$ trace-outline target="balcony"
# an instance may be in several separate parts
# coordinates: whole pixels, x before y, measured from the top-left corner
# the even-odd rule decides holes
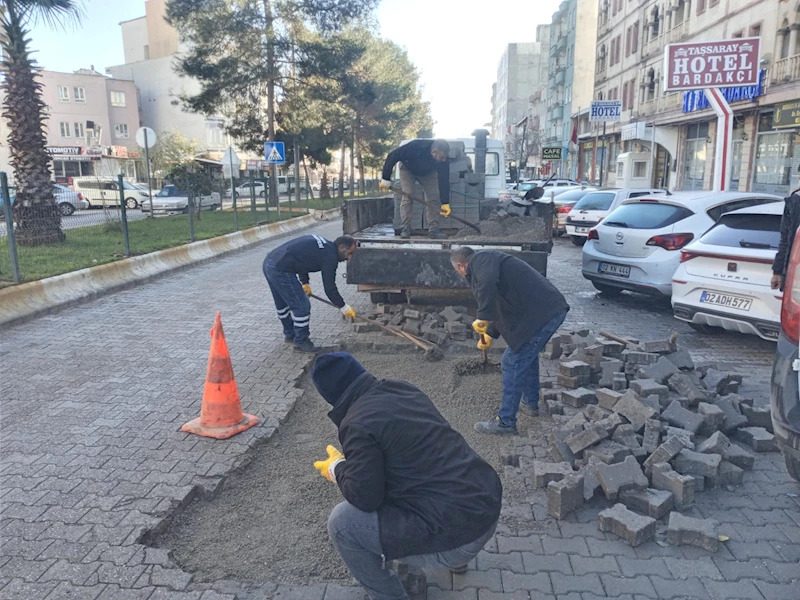
[[[563,114],[563,106],[559,105],[554,105],[556,106],[552,106],[548,116],[549,116],[549,120],[558,120],[562,118]]]
[[[556,73],[554,79],[556,85],[563,84],[565,80],[565,70],[563,67],[558,71]]]
[[[642,59],[656,54],[662,53],[665,45],[665,35],[659,35],[658,37],[654,38],[643,44],[642,49]]]
[[[679,110],[682,104],[683,93],[681,92],[658,96],[652,100],[640,102],[638,112],[640,116],[646,116]]]
[[[687,17],[684,21],[670,29],[663,37],[665,38],[664,43],[666,44],[679,42],[688,36],[689,30],[689,20]]]
[[[779,85],[787,82],[800,80],[800,55],[785,58],[775,62],[771,72],[770,83],[773,85]]]

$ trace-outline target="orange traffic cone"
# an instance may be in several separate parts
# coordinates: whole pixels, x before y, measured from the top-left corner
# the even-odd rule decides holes
[[[237,386],[234,376],[229,353],[221,322],[221,314],[218,312],[210,334],[212,339],[209,357],[200,417],[189,422],[182,426],[181,430],[202,436],[220,439],[227,439],[258,424],[260,420],[255,416],[243,413]]]

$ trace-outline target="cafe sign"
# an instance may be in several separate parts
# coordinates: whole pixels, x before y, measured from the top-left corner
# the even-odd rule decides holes
[[[544,161],[561,161],[562,157],[563,147],[543,147],[541,151],[542,155],[541,159]]]
[[[777,129],[792,128],[796,128],[800,127],[800,100],[778,105],[775,109],[773,116],[773,128]]]
[[[756,85],[758,81],[760,52],[760,38],[754,37],[708,42],[682,43],[666,45],[664,56],[664,71],[665,75],[664,91],[684,91],[703,88],[719,88]]]

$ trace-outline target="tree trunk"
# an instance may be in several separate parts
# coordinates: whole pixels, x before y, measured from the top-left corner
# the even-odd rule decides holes
[[[3,64],[6,69],[2,116],[7,120],[10,163],[13,170],[17,189],[13,210],[17,244],[25,246],[35,246],[62,243],[66,238],[61,228],[61,216],[55,201],[52,188],[51,159],[45,148],[46,144],[45,123],[47,108],[41,98],[42,86],[28,49],[29,38],[22,19],[13,5],[6,5],[7,37],[1,42],[5,58]]]
[[[360,190],[361,194],[366,194],[365,181],[365,171],[362,153],[361,150],[358,150],[359,177],[359,182]]]
[[[355,132],[353,132],[353,136],[351,136],[350,141],[349,173],[349,179],[350,183],[349,188],[351,198],[355,197],[355,178],[354,163],[355,159],[354,154],[354,140]]]
[[[346,141],[343,139],[342,141],[340,155],[340,169],[338,187],[338,197],[343,199],[344,195],[344,187],[345,165],[345,155]]]
[[[314,197],[313,189],[310,183],[310,179],[307,164],[303,156],[303,167],[306,180],[308,193],[313,201]]]
[[[268,79],[268,137],[269,141],[275,141],[275,112],[274,108],[275,98],[275,36],[273,23],[274,21],[270,0],[263,0],[264,11],[265,15],[265,31],[267,47],[267,66],[269,74]],[[278,191],[277,164],[270,164],[269,192],[269,199],[272,204],[279,208]]]

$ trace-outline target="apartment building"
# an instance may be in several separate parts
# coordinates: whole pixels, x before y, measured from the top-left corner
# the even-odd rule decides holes
[[[758,85],[725,88],[723,92],[735,114],[730,189],[786,194],[797,181],[791,174],[794,159],[800,160],[800,144],[794,144],[800,125],[787,118],[790,112],[782,110],[800,97],[800,49],[798,37],[800,14],[784,0],[600,0],[597,45],[598,49],[595,79],[595,99],[621,99],[623,112],[621,122],[607,127],[605,165],[609,175],[605,182],[614,185],[618,154],[622,152],[650,152],[655,139],[655,159],[646,161],[648,184],[675,190],[710,189],[714,167],[714,149],[716,141],[716,117],[706,101],[703,91],[663,92],[663,55],[666,44],[681,42],[699,42],[759,36],[761,45],[760,73]],[[581,146],[592,144],[598,129],[583,123]],[[583,171],[587,160],[598,161],[598,153],[581,153]]]
[[[553,16],[550,29],[549,73],[546,97],[547,105],[545,142],[550,146],[562,146],[566,159],[559,165],[551,165],[565,176],[576,177],[578,166],[576,149],[571,146],[573,116],[588,107],[594,93],[594,75],[595,65],[598,9],[596,0],[565,0]]]
[[[529,97],[545,85],[548,69],[549,25],[539,25],[536,30],[536,41],[528,43],[516,43],[508,44],[498,64],[497,79],[493,87],[492,116],[492,137],[501,140],[506,144],[506,158],[511,161],[515,153],[513,148],[518,144],[516,126],[527,114]]]
[[[131,82],[112,79],[96,71],[93,67],[70,73],[64,73],[44,70],[39,73],[42,86],[42,99],[46,106],[47,149],[53,160],[52,167],[56,181],[68,183],[71,177],[89,175],[115,175],[122,173],[128,177],[134,177],[139,150],[133,137],[140,124],[136,87]],[[8,124],[0,119],[0,168],[14,176],[9,163]]]
[[[208,116],[184,111],[179,100],[181,95],[199,92],[199,83],[191,78],[180,78],[174,71],[176,59],[183,49],[175,29],[164,20],[167,0],[148,0],[144,3],[145,16],[120,23],[124,50],[124,64],[105,69],[116,79],[131,81],[139,91],[140,101],[141,121],[158,133],[168,130],[177,130],[187,137],[196,141],[200,150],[200,159],[212,164],[217,164],[224,151],[233,141],[223,130],[225,119],[222,115]]]

